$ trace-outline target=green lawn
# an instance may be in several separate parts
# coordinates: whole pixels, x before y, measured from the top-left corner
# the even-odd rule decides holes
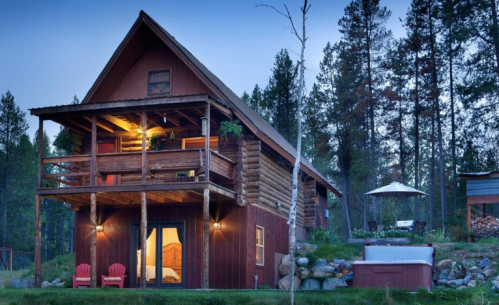
[[[78,290],[68,289],[30,289],[26,290],[6,289],[0,289],[0,304],[108,304],[112,305],[125,304],[169,304],[188,305],[192,304],[211,305],[238,304],[288,304],[288,297],[286,292],[265,290],[251,291],[224,291],[168,290],[150,289],[146,290],[106,288],[92,290],[82,289]],[[436,290],[431,294],[425,291],[414,293],[396,290],[362,290],[349,288],[335,291],[300,291],[296,293],[296,305],[321,304],[345,304],[349,305],[360,304],[366,305],[397,304],[436,304],[440,305],[455,304],[499,304],[499,296],[493,294],[487,289],[473,289],[457,291],[448,289]]]

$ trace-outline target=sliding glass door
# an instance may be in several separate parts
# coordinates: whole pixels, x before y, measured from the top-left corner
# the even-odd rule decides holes
[[[140,223],[132,223],[131,232],[131,247],[132,255],[131,259],[132,265],[132,286],[138,287],[142,276],[146,278],[147,287],[170,287],[183,288],[184,262],[184,225],[180,222],[149,222],[147,228],[146,251],[146,273],[142,275],[140,270],[141,260],[141,252]]]

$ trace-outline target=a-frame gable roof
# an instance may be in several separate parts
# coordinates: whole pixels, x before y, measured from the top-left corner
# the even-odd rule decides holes
[[[267,122],[244,102],[217,77],[209,70],[194,56],[169,33],[148,15],[143,11],[141,11],[138,18],[105,67],[85,97],[83,103],[89,102],[99,86],[102,82],[119,57],[121,53],[139,26],[143,24],[147,25],[188,67],[216,96],[215,97],[226,103],[233,110],[235,115],[259,138],[265,143],[274,149],[292,163],[294,163],[296,152],[295,148]],[[326,187],[336,195],[342,197],[341,193],[316,169],[302,156],[301,169]]]

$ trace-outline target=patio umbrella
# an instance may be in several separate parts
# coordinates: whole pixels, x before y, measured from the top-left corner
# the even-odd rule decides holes
[[[427,195],[427,194],[416,189],[410,187],[398,182],[392,182],[391,184],[374,190],[365,194],[370,195],[377,197],[396,197],[394,198],[410,197],[422,195]]]

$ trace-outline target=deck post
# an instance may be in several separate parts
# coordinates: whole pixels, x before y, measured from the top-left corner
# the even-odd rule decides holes
[[[41,287],[41,199],[39,195],[35,195],[35,252],[34,256],[35,274],[35,287]]]
[[[38,160],[38,183],[37,187],[42,189],[43,177],[43,165],[42,161],[43,155],[43,139],[44,141],[43,134],[43,119],[39,117],[39,122],[38,137],[39,143],[38,151],[39,149]]]
[[[208,100],[208,102],[205,109],[206,127],[205,146],[205,167],[204,171],[205,177],[205,181],[209,181],[209,177],[210,157],[210,103]]]
[[[204,188],[203,207],[203,247],[202,278],[202,289],[209,289],[209,223],[210,219],[209,212],[209,202],[210,194],[208,188]]]
[[[92,186],[96,185],[95,181],[96,173],[96,166],[97,160],[96,162],[97,144],[97,133],[96,116],[92,114],[92,125],[91,146],[91,166],[90,181],[90,185]]]
[[[147,114],[144,110],[142,113],[142,119],[141,117],[142,123],[141,122],[142,128],[142,161],[141,165],[142,171],[141,169],[142,177],[142,184],[146,184],[147,161],[146,143],[147,139]]]
[[[96,193],[91,193],[90,199],[90,210],[91,230],[90,259],[91,272],[90,277],[90,288],[96,288],[97,281],[96,272],[96,253],[97,239],[96,224],[97,226],[96,219],[97,221],[96,212]]]
[[[140,288],[146,288],[146,251],[147,229],[147,203],[146,192],[142,191],[141,194],[141,254],[140,277]]]
[[[471,206],[468,202],[467,204],[467,229],[468,231],[467,242],[471,242],[471,234],[470,236],[471,228]]]

